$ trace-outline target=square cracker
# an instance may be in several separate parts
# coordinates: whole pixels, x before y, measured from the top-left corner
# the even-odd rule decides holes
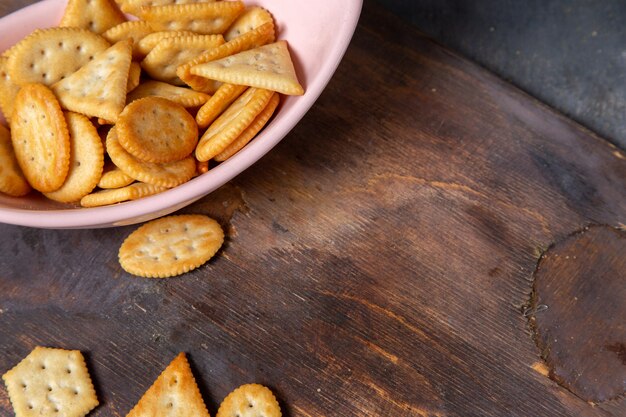
[[[220,34],[225,31],[244,9],[243,1],[218,1],[211,3],[175,4],[160,6],[142,7],[138,15],[140,19],[147,21],[157,30],[186,30],[195,32],[201,34]]]
[[[34,417],[47,416],[82,417],[99,404],[87,367],[80,351],[40,347],[36,347],[31,353],[12,369],[5,373],[2,377],[7,387],[9,397],[17,417]]]

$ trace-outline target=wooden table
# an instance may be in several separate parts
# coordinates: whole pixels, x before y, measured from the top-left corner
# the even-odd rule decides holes
[[[126,274],[117,263],[117,248],[134,227],[101,230],[55,231],[0,225],[0,373],[10,368],[37,345],[78,349],[85,352],[101,403],[92,416],[124,416],[176,353],[186,351],[212,415],[223,397],[238,385],[255,381],[273,388],[286,416],[626,416],[626,274],[626,154],[481,69],[437,45],[367,0],[358,29],[340,68],[317,104],[275,150],[231,183],[183,211],[217,217],[227,230],[227,243],[212,262],[180,278],[164,280],[139,279]],[[0,390],[0,415],[12,415],[4,386]],[[29,1],[13,0],[0,7],[3,13]]]

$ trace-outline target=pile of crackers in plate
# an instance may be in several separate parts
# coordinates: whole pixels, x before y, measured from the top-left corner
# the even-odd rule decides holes
[[[233,0],[122,0],[119,5],[111,0],[69,0],[58,28],[36,30],[0,56],[0,109],[10,124],[10,131],[0,125],[0,191],[13,196],[23,196],[34,190],[55,201],[93,207],[137,199],[175,187],[209,170],[209,165],[225,161],[244,147],[267,123],[278,106],[281,95],[302,95],[304,91],[297,78],[286,40],[275,40],[275,23],[270,11]],[[123,12],[136,16],[140,20],[128,20]]]
[[[84,417],[99,404],[97,396],[83,356],[80,351],[54,348],[36,347],[26,358],[2,376],[8,390],[9,398],[17,417],[40,416]],[[132,417],[211,417],[207,409],[185,354],[181,352],[163,371],[126,416]],[[275,396],[267,387],[257,384],[247,384],[239,387],[230,393],[222,402],[215,417],[281,417],[281,411]]]

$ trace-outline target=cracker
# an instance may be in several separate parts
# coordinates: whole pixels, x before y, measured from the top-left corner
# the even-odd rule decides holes
[[[206,407],[188,362],[184,353],[180,353],[167,367],[144,394],[132,410],[128,413],[127,417],[209,417],[209,413]]]
[[[261,7],[255,6],[244,9],[244,11],[235,21],[223,35],[225,40],[229,41],[235,38],[253,30],[262,25],[268,23],[275,24],[272,15],[265,9]]]
[[[281,417],[281,412],[279,404],[271,390],[266,387],[259,384],[245,384],[232,391],[222,402],[215,417]]]
[[[144,69],[152,78],[173,84],[180,85],[185,85],[176,74],[177,67],[203,53],[224,43],[223,35],[187,35],[189,36],[171,37],[163,39],[150,51],[141,64]]]
[[[40,347],[36,347],[32,352],[13,368],[7,372],[2,377],[5,383],[11,403],[14,409],[16,417],[52,416],[77,417],[83,417],[99,404],[84,358],[80,351]]]
[[[49,86],[77,71],[100,53],[106,50],[111,45],[102,37],[85,29],[64,27],[36,30],[13,47],[8,57],[7,68],[9,74],[15,83],[19,85],[30,83],[40,83]]]
[[[66,109],[93,117],[97,117],[115,122],[125,105],[127,87],[131,61],[132,40],[124,40],[117,43],[105,51],[97,55],[93,60],[76,72],[55,84],[52,87],[62,106]]]
[[[162,163],[180,160],[191,154],[198,141],[198,128],[193,117],[181,105],[161,97],[148,97],[134,101],[128,105],[120,115],[116,127],[118,139],[125,150],[138,159],[148,162]]]
[[[117,138],[116,128],[114,127],[109,132],[106,142],[106,149],[113,163],[130,176],[139,181],[160,186],[171,188],[181,184],[192,178],[195,173],[195,161],[193,157],[188,157],[179,161],[160,164],[144,162],[134,157],[125,150],[120,144]]]
[[[196,161],[196,175],[201,175],[209,171],[209,162],[207,161]]]
[[[196,123],[202,128],[209,126],[224,110],[248,88],[247,86],[243,86],[232,84],[222,84],[215,93],[198,111],[196,115]]]
[[[30,192],[31,188],[23,174],[19,166],[12,146],[10,133],[8,129],[0,124],[0,192],[17,197],[25,195]]]
[[[162,40],[168,38],[182,36],[186,36],[195,35],[195,33],[190,31],[158,31],[147,35],[139,41],[137,45],[137,49],[140,55],[144,57],[149,54],[152,49]]]
[[[137,15],[143,6],[160,6],[174,4],[180,4],[197,3],[201,2],[206,3],[217,1],[215,0],[125,0],[122,6],[122,10],[127,13]]]
[[[119,260],[122,267],[130,274],[150,278],[165,278],[182,274],[190,271],[200,266],[206,262],[219,250],[224,240],[224,234],[220,225],[214,220],[206,216],[190,214],[191,215],[177,215],[165,217],[146,223],[128,236],[121,246],[119,252]]]
[[[134,178],[130,177],[112,163],[110,162],[107,164],[105,164],[103,173],[97,185],[100,189],[112,189],[121,188],[129,185],[134,182]]]
[[[48,198],[56,201],[68,203],[80,201],[82,197],[90,193],[96,186],[102,174],[104,159],[104,149],[96,128],[88,118],[80,114],[70,112],[65,114],[70,136],[70,168],[64,183],[58,190],[43,194]]]
[[[187,30],[202,34],[221,34],[226,30],[244,9],[244,5],[242,1],[219,1],[208,3],[176,4],[149,7],[143,6],[137,15],[140,19],[150,22],[156,30]]]
[[[140,84],[137,88],[127,95],[127,103],[129,103],[145,97],[154,96],[162,97],[177,103],[187,108],[200,106],[207,102],[210,97],[209,95],[186,88],[180,87],[157,81],[147,81]]]
[[[140,82],[141,72],[141,67],[139,63],[135,62],[131,62],[129,69],[129,74],[127,83],[127,87],[126,89],[127,93],[134,90],[135,88],[139,86]]]
[[[129,39],[133,39],[133,58],[139,58],[143,55],[139,53],[138,44],[144,38],[155,31],[149,23],[144,21],[127,21],[111,28],[102,34],[105,39],[112,44]]]
[[[27,84],[21,88],[16,98],[14,111],[14,115],[11,120],[11,132],[13,146],[18,163],[30,185],[41,192],[51,192],[61,187],[69,171],[70,145],[69,134],[65,118],[53,93],[46,86],[39,84]]]
[[[215,161],[222,162],[229,158],[248,144],[266,124],[274,112],[280,100],[279,96],[276,92],[270,100],[266,107],[259,113],[251,124],[229,145],[220,153],[213,158]]]
[[[195,66],[190,69],[192,74],[214,80],[228,83],[245,85],[272,90],[288,95],[304,95],[304,90],[298,81],[288,49],[286,41],[282,40],[272,44],[266,45],[217,60]]]
[[[186,63],[180,66],[177,70],[177,74],[180,79],[195,90],[212,93],[216,90],[218,86],[215,81],[194,75],[190,72],[191,68],[197,65],[219,59],[272,42],[275,37],[275,29],[273,23],[266,23],[226,43],[206,52]]]
[[[169,188],[143,183],[134,183],[124,187],[112,189],[107,189],[86,195],[80,201],[81,207],[96,207],[114,204],[131,200],[135,200],[141,198],[156,194],[167,190]]]
[[[13,104],[20,88],[17,84],[14,83],[6,68],[7,64],[8,58],[3,56],[4,57],[0,57],[0,110],[5,117],[7,124],[10,120],[13,112]]]
[[[99,34],[127,20],[112,0],[68,0],[68,2],[59,26],[64,27],[75,27],[87,29]]]
[[[202,137],[197,146],[195,154],[197,160],[204,161],[211,159],[225,150],[253,121],[256,117],[266,106],[274,92],[262,89],[250,88],[241,95],[207,130]]]

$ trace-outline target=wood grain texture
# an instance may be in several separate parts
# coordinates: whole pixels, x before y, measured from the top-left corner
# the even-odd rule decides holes
[[[181,278],[148,281],[126,275],[117,262],[117,248],[135,226],[104,230],[52,231],[0,225],[0,372],[14,365],[37,344],[79,349],[85,352],[101,403],[92,416],[124,416],[177,352],[186,352],[210,411],[214,414],[221,399],[241,383],[259,382],[273,389],[287,417],[328,416],[626,416],[626,402],[621,398],[593,406],[545,375],[540,352],[524,314],[530,300],[537,263],[547,248],[588,224],[626,224],[626,156],[610,144],[560,116],[481,69],[438,46],[366,0],[361,22],[341,66],[316,105],[280,145],[225,188],[182,211],[212,214],[228,227],[226,244],[213,261]],[[0,388],[0,413],[9,414],[10,407],[4,388]]]

